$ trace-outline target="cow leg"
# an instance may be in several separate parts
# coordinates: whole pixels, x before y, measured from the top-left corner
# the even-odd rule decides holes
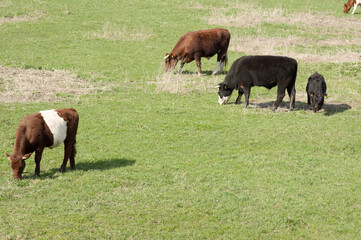
[[[183,67],[185,63],[183,60],[181,60],[180,65],[177,71],[178,74],[181,73]]]
[[[35,176],[38,176],[39,178],[40,174],[40,162],[42,157],[43,149],[44,148],[38,148],[40,149],[36,149],[35,154],[35,165],[36,163],[35,172]]]
[[[243,95],[243,91],[239,90],[238,91],[238,96],[236,100],[235,104],[239,104],[242,96]]]
[[[201,76],[202,75],[201,64],[201,57],[199,56],[195,56],[195,59],[198,70],[198,76]]]
[[[74,143],[72,145],[70,156],[70,166],[72,170],[75,169],[75,163],[76,147],[76,142],[74,139]]]
[[[250,89],[250,87],[243,87],[245,97],[244,108],[247,108],[249,104]]]
[[[70,156],[72,149],[72,145],[69,140],[65,140],[64,143],[64,157],[63,162],[60,169],[60,172],[65,172],[66,170],[66,168],[67,162]]]
[[[279,106],[283,99],[285,95],[285,89],[283,88],[278,88],[277,94],[277,98],[272,110],[274,112]]]
[[[355,11],[357,7],[357,4],[355,2],[352,14],[354,14]]]
[[[287,90],[288,94],[290,98],[290,101],[289,110],[293,110],[295,106],[295,98],[296,92],[294,84],[292,87],[288,87]]]
[[[217,73],[220,66],[221,62],[217,61],[217,64],[215,69],[212,74],[213,75],[215,75]],[[223,66],[222,67],[223,69]]]
[[[220,64],[220,72],[222,73],[223,72],[224,62],[225,61],[221,61]]]

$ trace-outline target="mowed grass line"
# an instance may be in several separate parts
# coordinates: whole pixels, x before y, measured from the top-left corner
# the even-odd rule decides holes
[[[45,150],[41,166],[41,178],[35,178],[33,157],[27,161],[23,181],[12,181],[9,163],[6,158],[0,164],[0,238],[19,239],[206,239],[357,239],[360,235],[360,192],[359,188],[360,168],[359,79],[359,65],[354,63],[307,63],[300,61],[297,82],[296,110],[292,112],[279,111],[274,114],[260,103],[272,104],[276,97],[274,89],[269,92],[261,88],[252,88],[251,97],[251,108],[230,104],[218,106],[216,90],[210,87],[224,80],[224,75],[198,77],[186,74],[185,92],[174,94],[158,90],[157,79],[162,76],[162,58],[165,52],[170,51],[181,34],[187,31],[214,27],[206,22],[209,10],[190,8],[195,2],[183,4],[179,1],[168,3],[158,1],[142,2],[71,2],[57,3],[24,1],[17,7],[13,5],[6,8],[18,15],[29,15],[40,10],[46,14],[35,21],[1,25],[1,30],[7,33],[0,40],[4,54],[0,56],[0,63],[4,66],[24,68],[60,69],[74,72],[85,79],[90,79],[95,71],[96,80],[117,84],[109,91],[91,93],[61,102],[13,103],[0,103],[1,152],[12,152],[16,128],[25,115],[45,109],[75,107],[81,115],[77,143],[76,170],[60,174],[58,170],[62,161],[63,149]],[[308,76],[317,70],[326,77],[330,97],[326,100],[327,110],[314,114],[306,109],[304,90]],[[133,41],[99,37],[109,21],[112,31],[122,33],[123,29],[134,29],[131,33],[150,33],[150,38]],[[324,6],[308,1],[303,5],[296,4],[296,11],[309,10],[322,11]],[[215,58],[202,61],[203,70],[210,71],[215,68]],[[266,24],[261,26],[275,35],[282,35],[281,30]],[[184,66],[186,73],[196,72],[195,63]],[[230,64],[243,53],[229,52]],[[231,28],[233,33],[239,34],[253,29]],[[201,6],[215,6],[215,1],[201,1]],[[269,2],[258,1],[265,9],[274,7]],[[329,9],[338,10],[338,3],[331,1]],[[276,1],[277,7],[284,6],[285,1]],[[27,43],[32,37],[34,45]],[[179,21],[187,17],[188,21]]]

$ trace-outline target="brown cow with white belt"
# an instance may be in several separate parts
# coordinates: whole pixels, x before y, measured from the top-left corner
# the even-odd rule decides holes
[[[77,128],[78,128],[79,117],[75,109],[59,109],[57,110],[52,110],[42,111],[26,116],[22,121],[17,129],[15,137],[16,137],[13,154],[11,155],[7,153],[6,154],[11,163],[14,179],[21,179],[23,171],[25,167],[25,160],[29,158],[31,154],[35,151],[35,161],[36,165],[35,172],[36,177],[40,175],[40,163],[43,151],[45,147],[54,148],[64,142],[64,158],[60,170],[63,173],[66,169],[67,162],[70,157],[70,166],[73,170],[75,166],[75,160],[76,148],[75,148]]]

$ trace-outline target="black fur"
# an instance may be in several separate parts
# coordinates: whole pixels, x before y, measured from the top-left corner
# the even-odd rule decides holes
[[[314,112],[316,112],[320,110],[324,103],[324,97],[327,96],[327,92],[326,94],[327,88],[326,83],[324,77],[320,74],[316,72],[309,77],[308,82],[306,87],[307,97],[307,103],[311,105]]]
[[[296,60],[288,57],[272,56],[245,56],[236,60],[232,65],[223,82],[219,84],[219,89],[218,93],[221,98],[225,96],[230,96],[234,89],[238,90],[239,95],[236,101],[236,104],[240,103],[241,96],[245,93],[245,100],[244,107],[247,107],[249,103],[250,90],[252,86],[262,86],[270,89],[278,85],[277,98],[273,108],[273,112],[277,109],[284,97],[286,88],[290,99],[290,110],[294,109],[296,91],[295,90],[295,84],[298,65]]]

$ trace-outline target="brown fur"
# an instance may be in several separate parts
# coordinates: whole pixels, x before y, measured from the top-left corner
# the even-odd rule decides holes
[[[344,13],[348,13],[352,6],[354,6],[354,5],[356,2],[356,0],[348,0],[348,2],[344,4]]]
[[[228,49],[230,38],[230,34],[228,30],[220,28],[216,28],[214,29],[204,30],[189,32],[180,37],[177,43],[171,52],[166,54],[166,56],[170,56],[165,58],[165,72],[175,69],[174,68],[180,59],[182,64],[191,62],[195,59],[198,69],[198,73],[201,74],[201,57],[205,57],[209,58],[217,54],[217,62],[224,62],[228,59],[226,54]]]
[[[49,147],[53,145],[53,135],[40,113],[35,113],[25,117],[19,126],[16,132],[15,139],[14,150],[12,155],[5,153],[10,160],[14,179],[21,179],[23,171],[25,167],[25,160],[29,158],[31,154],[35,151],[35,160],[36,166],[35,171],[35,175],[40,176],[40,163],[43,151],[45,147]],[[75,160],[76,148],[75,148],[77,128],[78,127],[79,117],[75,109],[59,109],[55,110],[61,118],[62,117],[67,123],[67,134],[64,143],[64,160],[59,171],[64,172],[66,168],[67,161],[70,157],[70,165],[73,170],[75,166]]]

